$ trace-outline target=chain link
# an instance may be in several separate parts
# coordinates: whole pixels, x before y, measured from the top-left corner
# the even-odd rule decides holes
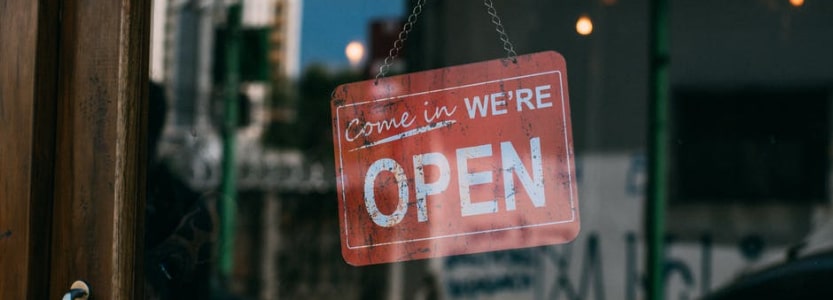
[[[418,0],[401,31],[398,36],[398,39],[394,42],[393,47],[389,52],[389,54],[384,61],[377,74],[375,83],[378,84],[379,78],[386,76],[391,66],[394,59],[399,55],[404,43],[417,20],[419,15],[422,11],[426,0]]]
[[[491,18],[492,23],[495,24],[500,39],[503,43],[503,48],[507,53],[507,59],[511,60],[513,63],[517,63],[517,55],[512,44],[509,40],[509,38],[505,30],[494,6],[492,0],[484,0],[484,4],[487,8],[487,11]]]

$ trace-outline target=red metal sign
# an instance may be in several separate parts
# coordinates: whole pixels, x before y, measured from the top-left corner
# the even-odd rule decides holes
[[[518,61],[495,60],[435,70],[342,85],[333,92],[332,110],[336,169],[343,257],[351,265],[362,265],[562,243],[572,241],[580,230],[565,62],[560,54],[550,51],[517,57]]]

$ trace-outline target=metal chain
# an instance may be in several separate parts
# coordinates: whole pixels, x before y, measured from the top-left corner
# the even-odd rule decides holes
[[[398,39],[394,42],[393,47],[389,52],[389,54],[380,68],[377,74],[375,83],[378,84],[379,78],[386,76],[391,66],[394,59],[399,55],[404,43],[417,20],[419,15],[422,11],[426,0],[418,0],[402,30],[398,35]]]
[[[491,18],[492,23],[495,24],[500,39],[503,43],[503,49],[507,51],[507,59],[511,60],[513,63],[517,63],[517,55],[512,44],[509,40],[509,38],[505,30],[494,6],[492,0],[484,0],[484,4],[487,8],[487,11]]]
[[[391,66],[393,61],[400,53],[408,36],[422,11],[425,4],[426,0],[418,0],[402,29],[399,34],[397,39],[394,43],[392,48],[381,66],[375,78],[375,84],[378,84],[378,80],[382,77],[386,76]],[[492,23],[495,24],[500,39],[503,44],[503,49],[507,51],[507,58],[517,64],[517,56],[512,43],[511,43],[494,6],[492,0],[484,0],[484,4],[487,8],[487,11],[491,18]]]

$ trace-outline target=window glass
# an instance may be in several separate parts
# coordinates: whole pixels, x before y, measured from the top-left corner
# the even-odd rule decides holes
[[[429,1],[415,10],[416,0],[247,0],[243,1],[153,0],[150,118],[145,272],[148,295],[169,300],[208,295],[232,299],[644,299],[659,291],[666,299],[767,297],[812,298],[833,294],[821,279],[833,274],[833,220],[830,191],[833,78],[833,2],[817,0],[684,1],[680,0],[493,1],[503,27],[518,55],[554,50],[566,58],[581,225],[579,237],[572,243],[357,267],[348,265],[342,257],[330,100],[336,85],[375,78],[412,12],[420,11],[399,55],[391,63],[389,76],[502,58],[507,54],[485,5],[475,1]],[[649,261],[659,261],[659,275],[650,268]],[[656,228],[663,235],[652,240]]]

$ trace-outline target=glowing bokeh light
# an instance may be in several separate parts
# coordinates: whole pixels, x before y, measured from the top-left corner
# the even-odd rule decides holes
[[[351,66],[356,67],[362,59],[364,55],[365,49],[364,45],[358,41],[352,41],[348,43],[345,49],[345,54],[350,62]]]
[[[592,33],[593,29],[593,24],[591,20],[588,16],[582,16],[577,20],[576,25],[576,31],[581,35],[585,35],[583,36],[589,35]]]

